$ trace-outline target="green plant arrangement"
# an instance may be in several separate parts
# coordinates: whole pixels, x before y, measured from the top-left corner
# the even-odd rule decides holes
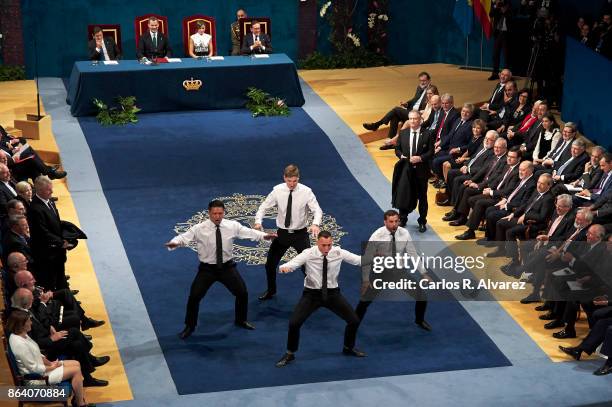
[[[133,96],[124,97],[118,96],[117,99],[119,106],[108,107],[104,102],[96,98],[93,99],[93,103],[99,110],[96,117],[99,123],[104,126],[117,125],[124,125],[130,123],[136,123],[138,120],[136,114],[141,110],[135,104],[137,99]]]
[[[387,0],[374,1],[370,0],[368,20],[368,36],[369,42],[367,47],[362,46],[361,40],[353,26],[353,15],[356,9],[358,0],[329,0],[322,5],[319,15],[327,21],[330,27],[330,34],[328,38],[332,45],[333,51],[331,55],[325,55],[315,52],[297,63],[301,69],[322,69],[355,68],[369,67],[387,65],[389,61],[385,54],[386,34],[386,24],[389,19],[386,13],[387,5]]]
[[[24,80],[26,79],[25,74],[25,68],[22,66],[0,65],[0,81],[9,81]]]
[[[282,99],[276,97],[272,97],[267,93],[260,89],[253,87],[248,87],[246,95],[249,100],[245,106],[251,111],[253,117],[264,116],[287,116],[291,113],[289,108]]]

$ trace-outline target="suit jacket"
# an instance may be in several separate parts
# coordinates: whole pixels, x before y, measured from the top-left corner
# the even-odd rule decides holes
[[[504,85],[498,82],[496,86],[493,90],[491,95],[489,98],[489,110],[499,111],[504,102]]]
[[[471,128],[472,124],[471,120],[466,121],[461,125],[461,118],[456,120],[454,126],[450,130],[446,137],[442,141],[440,145],[443,151],[446,151],[457,147],[462,148],[466,148],[470,141],[472,137],[472,130]]]
[[[460,119],[460,114],[458,110],[454,107],[448,111],[445,120],[444,115],[441,115],[438,121],[436,128],[433,133],[434,143],[437,137],[439,131],[440,133],[440,143],[442,143],[447,137],[449,133],[456,125],[456,121]],[[441,126],[443,128],[440,130]],[[442,114],[444,113],[442,110]]]
[[[593,205],[593,209],[597,210],[596,217],[601,218],[606,217],[612,215],[612,189],[608,189],[605,195],[598,200]]]
[[[532,175],[521,187],[520,189],[512,198],[506,205],[508,212],[514,212],[523,205],[532,195],[536,188],[537,179],[535,175]],[[513,191],[510,191],[509,195],[503,197],[509,198]],[[520,183],[516,186],[520,185]]]
[[[540,194],[536,189],[527,201],[515,211],[515,216],[519,217],[524,214],[525,216],[525,221],[531,220],[536,222],[536,224],[542,225],[546,225],[552,214],[554,209],[554,202],[555,198],[550,191],[545,192],[540,199],[536,199]]]
[[[66,251],[63,247],[64,240],[62,236],[62,230],[60,217],[58,212],[49,208],[37,195],[34,195],[30,206],[30,210],[28,214],[31,236],[31,246],[35,259],[56,260],[66,260]]]
[[[8,255],[13,252],[19,252],[23,254],[28,261],[28,270],[33,270],[33,266],[34,262],[33,254],[28,241],[21,237],[11,230],[4,235],[2,241],[3,254],[3,258],[6,265],[6,260]]]
[[[408,109],[411,110],[416,102],[420,99],[423,94],[428,88],[429,87],[423,88],[421,88],[421,87],[417,85],[414,97],[406,102],[405,104]],[[419,105],[417,110],[424,110],[427,104],[427,97],[428,96],[424,95]]]
[[[506,177],[502,185],[501,182],[506,174],[510,167],[507,164],[499,178],[495,180],[495,186],[493,192],[493,198],[498,199],[509,196],[516,188],[519,184],[520,181],[519,176],[519,164],[516,164],[510,173]]]
[[[245,55],[256,54],[267,54],[272,53],[272,47],[270,39],[267,34],[261,32],[259,36],[260,41],[265,49],[257,48],[250,48],[254,43],[253,33],[249,33],[244,36],[242,45],[241,50],[241,54]]]
[[[592,195],[592,200],[590,201],[594,204],[598,203],[601,201],[605,201],[608,193],[612,190],[612,175],[607,179],[607,183],[606,183],[603,188],[598,195]],[[593,186],[594,190],[598,188],[602,180],[602,179],[606,179],[607,175],[608,174],[602,173],[602,177],[601,175],[599,182]]]
[[[164,34],[159,31],[157,33],[157,47],[154,46],[152,40],[150,32],[147,32],[140,36],[138,43],[137,50],[137,59],[141,60],[144,56],[148,59],[152,59],[154,54],[157,57],[170,57],[172,53],[172,50],[167,38]]]
[[[437,111],[440,112],[439,115],[437,122],[435,120],[436,111],[432,110],[427,120],[422,123],[422,127],[431,131],[435,131],[435,129],[439,126],[442,119],[443,110],[441,108]],[[431,127],[435,124],[435,126]]]
[[[563,170],[562,174],[560,174],[564,183],[572,182],[578,179],[583,174],[585,165],[589,160],[589,156],[584,151],[582,154],[572,159]],[[568,159],[563,161],[559,160],[555,163],[554,168],[559,176],[558,171],[572,156]]]
[[[563,152],[562,152],[560,157],[555,161],[555,165],[558,161],[563,163],[571,157],[571,145],[575,139],[568,140],[564,146],[564,140],[565,139],[561,138],[555,147],[555,148],[548,152],[546,158],[552,158],[558,153],[561,148],[563,148]]]
[[[7,204],[11,199],[16,199],[17,195],[15,195],[8,189],[4,183],[0,182],[0,219],[4,218],[7,214]],[[9,183],[14,190],[15,186],[10,180]]]
[[[411,196],[416,192],[411,189],[410,178],[415,177],[418,181],[426,184],[431,170],[429,164],[430,160],[433,155],[433,139],[430,132],[421,127],[417,142],[416,149],[413,148],[413,156],[421,156],[422,162],[415,164],[411,164],[408,158],[400,160],[395,164],[392,181],[392,203],[393,207],[400,209],[408,208],[411,201]],[[399,140],[395,152],[399,159],[401,156],[410,157],[410,135],[411,129],[400,130]]]
[[[108,55],[111,60],[117,60],[121,58],[121,54],[117,45],[113,39],[109,37],[104,37],[103,39]],[[97,51],[96,48],[96,44],[95,40],[90,40],[88,44],[89,58],[91,60],[104,60],[104,55],[103,50]]]
[[[468,166],[468,176],[472,176],[478,173],[483,167],[487,167],[492,161],[495,157],[494,153],[492,148],[488,149],[482,154],[479,157],[478,154],[483,147],[485,146],[481,144],[481,149],[476,150],[471,156],[471,158],[466,165]]]
[[[493,155],[490,162],[485,166],[482,167],[475,175],[470,178],[471,181],[477,183],[480,189],[489,186],[488,182],[490,179],[494,179],[502,174],[506,165],[506,154],[498,158]],[[491,165],[493,166],[491,170]]]
[[[606,246],[606,242],[601,241],[591,248],[588,243],[583,242],[582,244],[586,246],[581,256],[577,257],[572,267],[576,274],[576,277],[579,278],[587,276],[591,276],[592,280],[586,285],[591,286],[593,279],[600,280],[600,276],[604,270],[603,267],[602,262],[606,257],[607,253]]]
[[[575,230],[574,227],[575,212],[570,210],[563,218],[551,236],[549,236],[549,242],[563,242],[571,236]],[[558,214],[555,212],[551,219],[548,227],[546,230],[546,234],[548,234],[552,225],[556,220],[558,218]]]
[[[603,173],[602,169],[599,166],[595,167],[591,166],[590,172],[583,173],[582,178],[584,182],[582,187],[586,189],[591,189],[595,187],[600,181]]]

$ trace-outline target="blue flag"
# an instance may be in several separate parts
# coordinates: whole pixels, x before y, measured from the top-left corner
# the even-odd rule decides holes
[[[466,38],[471,32],[473,21],[473,9],[471,4],[472,0],[456,0],[453,13],[453,17],[456,22]]]

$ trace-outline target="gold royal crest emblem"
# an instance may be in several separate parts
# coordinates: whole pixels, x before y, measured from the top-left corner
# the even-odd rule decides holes
[[[186,91],[198,91],[202,85],[202,81],[198,79],[194,79],[192,76],[191,78],[182,82],[183,86]]]

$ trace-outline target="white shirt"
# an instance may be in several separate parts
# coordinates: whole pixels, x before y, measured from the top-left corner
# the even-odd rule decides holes
[[[312,289],[322,289],[323,256],[317,246],[305,250],[290,261],[280,266],[288,268],[292,271],[305,264],[306,275],[304,282],[304,287]],[[338,246],[333,246],[327,256],[328,265],[327,270],[327,289],[338,288],[338,277],[342,262],[345,261],[351,265],[361,266],[361,257],[341,248]]]
[[[103,55],[105,61],[109,61],[110,59],[110,58],[106,49],[104,40],[102,40],[102,45],[101,47],[97,47],[96,49],[100,54],[100,51]]]
[[[194,52],[208,52],[209,50],[209,45],[212,38],[212,36],[206,33],[202,34],[196,33],[190,36],[194,44]]]
[[[412,257],[416,258],[419,257],[416,248],[412,242],[413,242],[410,232],[406,229],[402,227],[398,227],[395,233],[395,241],[396,253],[400,255],[405,253]],[[392,236],[390,231],[384,225],[371,234],[368,242],[384,242],[386,243],[387,249],[382,251],[386,255],[390,255],[390,247],[388,242],[392,242]],[[366,249],[366,258],[370,261],[376,253],[376,245],[372,245],[369,243]],[[371,267],[363,267],[362,272],[363,281],[368,281]],[[419,272],[424,275],[426,272],[421,262],[419,262]]]
[[[302,184],[298,183],[294,189],[292,194],[291,217],[291,222],[288,229],[293,230],[307,228],[308,209],[314,214],[313,225],[320,225],[323,213],[312,190],[308,187]],[[276,206],[278,210],[278,214],[276,218],[276,223],[278,228],[287,229],[285,226],[286,210],[290,191],[286,184],[282,183],[275,186],[258,209],[255,218],[255,224],[262,224],[262,222],[265,212]]]
[[[186,246],[191,242],[195,242],[197,247],[198,257],[201,263],[216,264],[216,225],[209,219],[192,227],[184,233],[173,238],[170,242],[179,244],[181,246]],[[232,260],[233,256],[233,241],[235,238],[246,239],[257,241],[263,240],[266,233],[243,226],[239,222],[231,220],[223,219],[220,224],[220,229],[222,238],[223,256],[223,263]]]

